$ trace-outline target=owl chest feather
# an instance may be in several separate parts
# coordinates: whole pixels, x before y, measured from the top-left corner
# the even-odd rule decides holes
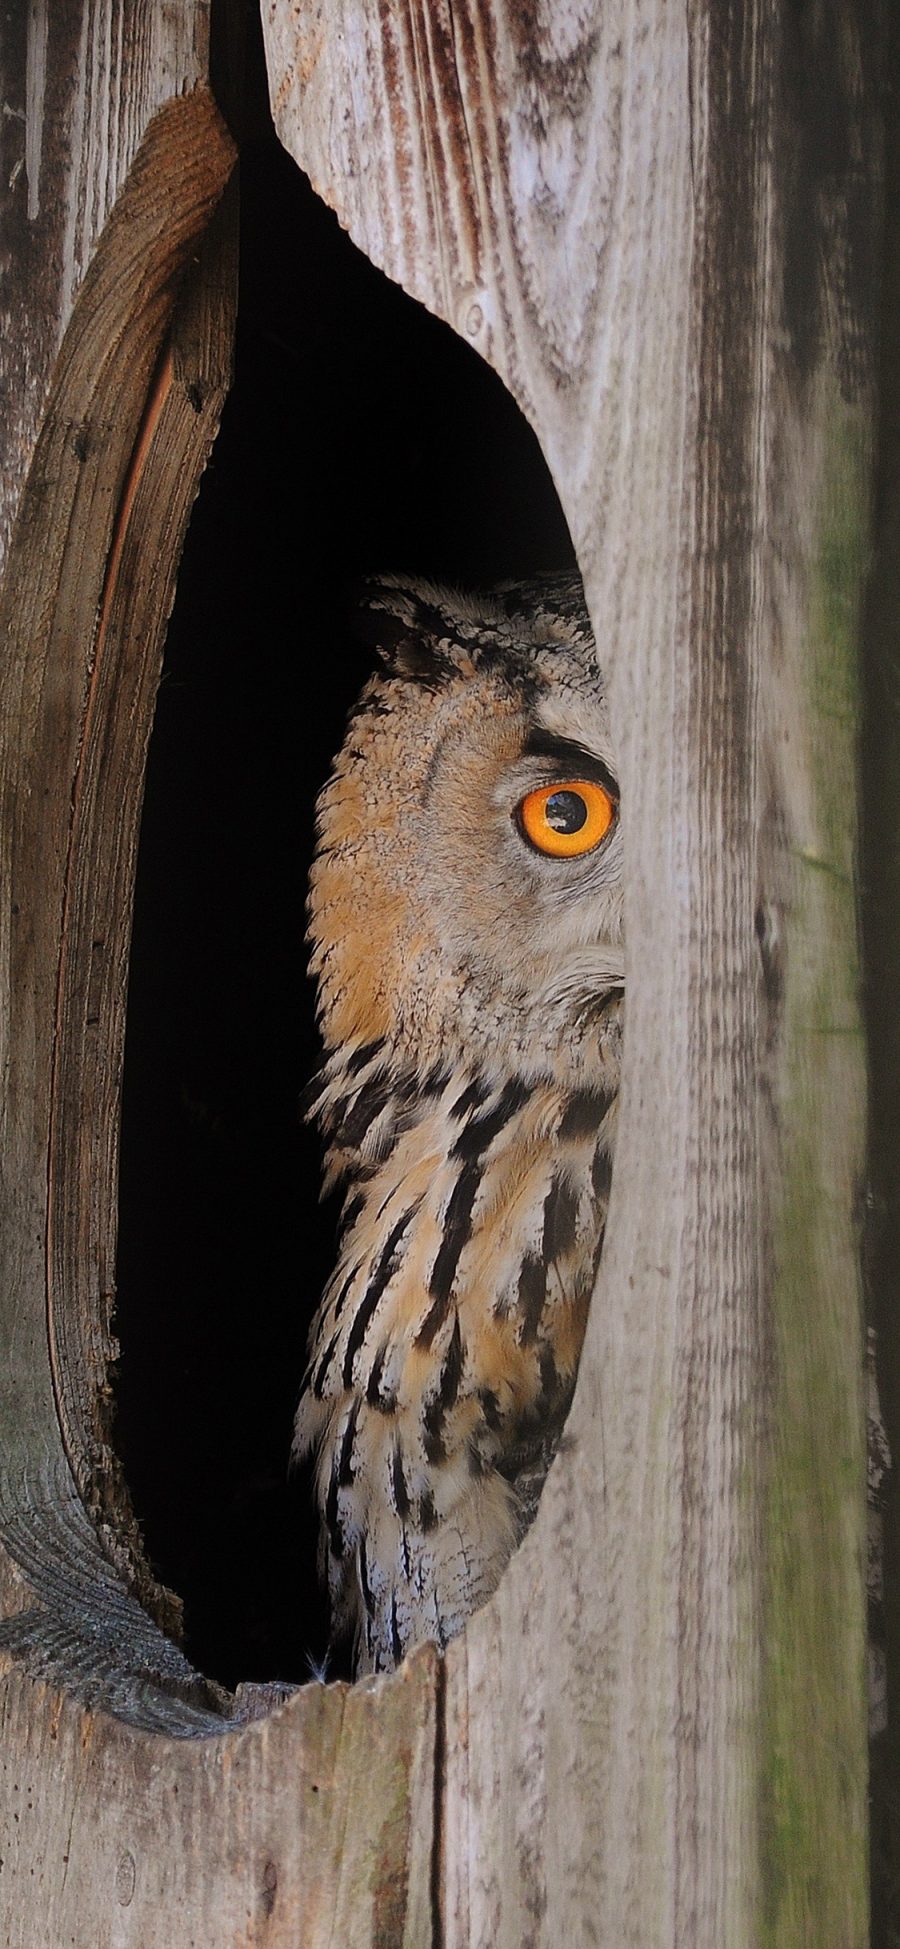
[[[615,1111],[615,1072],[608,1062],[590,1083],[569,1088],[550,1077],[529,1080],[437,1071],[423,1079],[390,1075],[376,1049],[352,1076],[343,1062],[327,1070],[317,1109],[330,1139],[331,1176],[350,1180],[338,1264],[314,1322],[308,1374],[297,1420],[296,1450],[313,1452],[335,1632],[354,1634],[359,1670],[392,1668],[413,1644],[430,1637],[443,1644],[493,1589],[535,1505],[572,1396],[606,1218]]]
[[[335,1633],[354,1636],[359,1670],[389,1669],[420,1640],[447,1642],[495,1587],[533,1512],[571,1401],[606,1219],[618,1073],[624,976],[623,855],[614,744],[595,641],[577,575],[562,572],[469,595],[411,576],[373,578],[365,607],[380,665],[363,690],[317,807],[317,850],[310,877],[310,963],[326,1060],[312,1104],[327,1143],[326,1184],[346,1187],[338,1263],[313,1324],[310,1365],[297,1418],[296,1449],[314,1457],[322,1552]]]

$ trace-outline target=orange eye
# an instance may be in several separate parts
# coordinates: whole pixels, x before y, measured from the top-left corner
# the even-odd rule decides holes
[[[596,782],[582,779],[555,783],[528,793],[517,808],[519,822],[526,837],[537,850],[546,855],[569,858],[581,856],[593,850],[610,830],[615,814],[615,800]]]

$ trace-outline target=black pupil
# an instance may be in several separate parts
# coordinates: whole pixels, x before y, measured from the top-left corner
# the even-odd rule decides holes
[[[565,834],[577,833],[585,824],[588,816],[588,809],[583,797],[578,792],[561,790],[552,794],[546,802],[545,814],[548,825],[555,831]]]

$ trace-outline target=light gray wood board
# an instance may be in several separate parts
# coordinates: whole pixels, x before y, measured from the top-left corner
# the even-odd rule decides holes
[[[152,117],[164,103],[192,89],[208,72],[209,0],[153,0],[31,0],[6,9],[0,50],[0,255],[16,269],[0,286],[0,560],[2,570],[14,515],[48,397],[55,360],[79,289],[107,219]]]
[[[362,249],[491,360],[531,420],[553,472],[578,553],[618,726],[628,870],[628,1031],[611,1222],[566,1451],[557,1461],[535,1528],[492,1603],[448,1656],[445,1927],[447,1944],[651,1944],[862,1943],[866,1935],[863,1415],[856,1198],[863,1157],[864,1087],[854,909],[856,656],[866,541],[879,184],[877,15],[851,8],[836,22],[776,5],[555,7],[539,14],[493,3],[395,10],[356,0],[328,9],[263,0],[271,97],[280,137]]]
[[[78,1706],[14,1668],[0,1679],[0,1941],[8,1949],[194,1949],[363,1949],[427,1949],[431,1942],[436,1655],[427,1647],[391,1685],[308,1687],[269,1717],[223,1737],[191,1742],[140,1732]]]
[[[437,1662],[429,1651],[392,1688],[307,1688],[271,1720],[238,1727],[246,1696],[234,1704],[189,1668],[125,1585],[142,1571],[108,1440],[107,1404],[119,1068],[136,831],[158,660],[185,524],[228,383],[231,316],[230,213],[212,214],[231,165],[232,150],[207,92],[196,87],[154,116],[99,238],[61,346],[27,484],[20,500],[3,598],[6,647],[0,715],[5,838],[2,1001],[6,1218],[3,1228],[0,1544],[0,1938],[23,1945],[295,1941],[425,1943],[431,1932]]]
[[[286,50],[274,91],[305,85],[289,143],[376,254],[395,177],[400,211],[390,269],[446,316],[461,292],[469,337],[486,347],[538,427],[572,525],[620,723],[630,861],[628,1071],[611,1232],[570,1433],[535,1529],[496,1598],[448,1657],[446,1713],[408,1703],[425,1663],[377,1691],[373,1727],[389,1721],[398,1697],[437,1756],[438,1795],[415,1794],[416,1820],[430,1819],[405,1909],[319,1910],[302,1939],[464,1943],[852,1943],[865,1941],[862,1625],[862,1428],[852,1198],[860,1151],[861,1087],[852,913],[854,661],[869,423],[865,268],[853,256],[877,218],[877,157],[862,136],[871,102],[872,54],[849,15],[834,42],[783,45],[781,10],[618,9],[524,25],[489,8],[383,18],[377,43],[395,54],[389,93],[377,94],[383,59],[357,58],[379,19],[373,10],[275,9]],[[163,1779],[194,1782],[203,1819],[180,1817],[155,1872],[172,1865],[182,1940],[263,1940],[254,1852],[237,1806],[224,1815],[226,1861],[236,1834],[243,1919],[209,1850],[215,1826],[200,1782],[238,1751],[275,1753],[269,1726],[177,1745],[91,1715],[87,1733],[126,1757],[92,1802],[71,1745],[63,1769],[92,1817],[158,1756]],[[366,1734],[347,1756],[346,1790],[329,1797],[347,1844],[370,1846],[387,1788]],[[78,1712],[11,1670],[5,1756],[52,1748],[54,1717]],[[32,1830],[54,1899],[53,1927],[105,1939],[81,1892],[90,1879],[105,1894],[96,1851],[66,1913],[47,1766],[47,1816]],[[457,89],[466,142],[437,147]],[[37,1855],[17,1852],[15,1888],[31,1889]],[[270,1723],[300,1729],[308,1694]],[[372,1880],[347,1860],[346,1903]],[[318,1694],[330,1740],[340,1695]],[[553,217],[559,248],[528,242]],[[229,1891],[210,1938],[214,1880]],[[152,1875],[152,1914],[175,1933]],[[17,1248],[37,1245],[21,1206]],[[3,1921],[22,1931],[23,1901]]]

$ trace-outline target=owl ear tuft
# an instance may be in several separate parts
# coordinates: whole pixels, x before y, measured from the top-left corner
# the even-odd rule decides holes
[[[369,578],[358,587],[354,617],[354,635],[376,651],[390,674],[434,689],[459,673],[472,671],[472,655],[457,638],[452,617],[452,599],[446,591],[451,614],[444,605],[445,592],[413,578],[399,577]]]

